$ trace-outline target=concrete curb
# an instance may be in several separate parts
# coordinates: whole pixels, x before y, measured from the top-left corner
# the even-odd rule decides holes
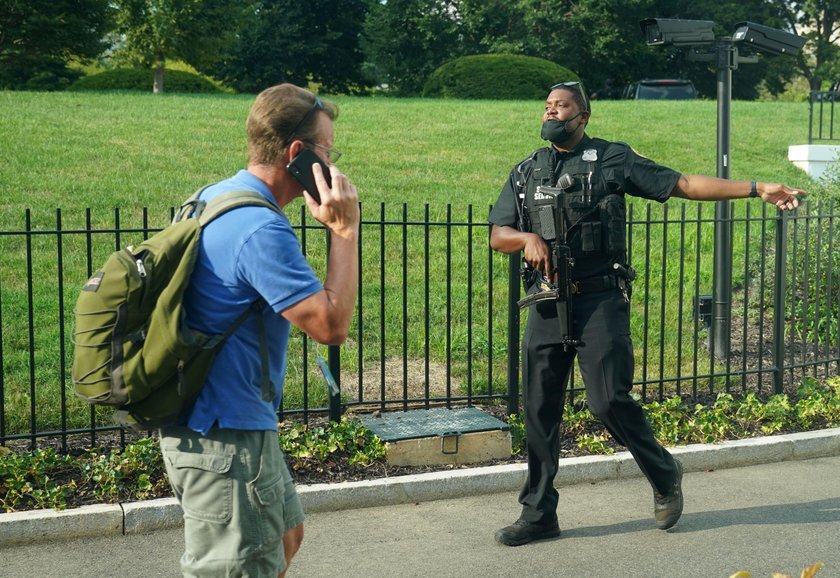
[[[320,512],[446,499],[518,490],[525,481],[526,464],[509,464],[335,484],[317,484],[297,487],[306,512]],[[0,514],[0,547],[20,543],[97,535],[141,533],[182,526],[182,510],[174,497],[156,500],[115,505],[92,505],[64,511],[42,510]],[[731,441],[710,445],[698,444],[668,448],[682,462],[686,472],[738,467],[790,460],[797,460],[840,455],[840,427],[832,429]],[[556,482],[558,486],[596,482],[610,479],[638,477],[642,474],[627,451],[608,456],[589,456],[561,459]]]

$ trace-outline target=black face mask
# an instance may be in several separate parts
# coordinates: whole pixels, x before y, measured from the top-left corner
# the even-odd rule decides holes
[[[574,133],[566,130],[568,122],[578,117],[581,113],[578,114],[569,119],[563,120],[557,120],[551,119],[544,122],[541,129],[541,137],[543,140],[547,140],[555,144],[561,144],[569,140]]]

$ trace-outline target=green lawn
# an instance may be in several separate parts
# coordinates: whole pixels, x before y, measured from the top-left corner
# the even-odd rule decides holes
[[[384,349],[388,359],[422,359],[427,346],[435,366],[451,366],[446,379],[455,394],[488,389],[488,261],[486,215],[513,165],[543,143],[538,136],[543,103],[339,97],[334,98],[342,110],[336,125],[336,147],[345,152],[339,164],[357,186],[363,203],[363,328],[360,344],[356,325],[342,356],[343,380],[358,374],[359,357],[366,366]],[[54,231],[60,208],[62,230],[84,230],[88,207],[93,228],[114,228],[117,208],[122,229],[164,225],[170,209],[203,184],[227,177],[246,164],[245,121],[253,96],[219,95],[214,96],[0,92],[0,156],[4,163],[0,173],[0,231]],[[56,427],[62,392],[61,350],[70,351],[68,320],[76,294],[91,266],[95,268],[113,248],[113,235],[104,235],[88,262],[83,238],[65,237],[59,264],[55,234],[34,235],[29,250],[23,236],[0,235],[0,294],[7,431],[27,430],[33,404],[41,428]],[[686,102],[596,101],[589,135],[628,142],[641,154],[686,173],[715,174],[716,103],[707,101]],[[734,102],[732,108],[731,178],[779,181],[808,189],[810,179],[786,160],[787,145],[807,143],[808,104]],[[671,235],[663,246],[661,227],[651,226],[634,239],[634,263],[638,267],[650,246],[650,275],[676,291],[673,269],[662,271],[658,262],[670,262],[697,249],[692,230],[681,247]],[[680,321],[673,298],[662,316],[658,311],[658,288],[652,286],[645,297],[640,290],[634,297],[634,341],[659,343],[667,339],[659,334],[659,319],[667,320],[666,333]],[[494,256],[493,389],[498,392],[504,385],[506,324],[504,317],[506,258]],[[304,370],[311,376],[309,395],[320,405],[325,395],[311,359],[305,369],[300,361],[290,364],[286,407],[300,407]],[[711,238],[706,234],[700,240],[702,292],[710,292]],[[323,271],[323,237],[317,228],[307,230],[306,242],[317,270]],[[634,219],[661,219],[663,207],[634,202]],[[65,388],[75,425],[84,424],[86,410]],[[446,220],[477,223],[470,227],[423,227],[427,203],[430,223]],[[644,335],[641,320],[643,298],[652,310],[651,327]],[[421,259],[427,242],[430,249],[429,294],[425,290],[427,272]],[[298,200],[287,208],[294,224],[300,221],[301,205]],[[744,233],[736,231],[736,260],[743,257]],[[416,222],[404,232],[400,226],[377,224],[383,220]],[[57,303],[59,275],[65,284],[64,303]],[[672,219],[679,215],[679,201],[667,204]],[[409,310],[405,340],[402,329],[404,302]],[[468,266],[480,286],[467,287]],[[139,234],[122,233],[123,244],[135,241]],[[657,375],[659,359],[652,359],[647,372]],[[673,364],[676,353],[669,350],[662,364]],[[34,310],[31,335],[27,311],[30,301]],[[693,270],[683,283],[694,291]],[[473,341],[469,343],[466,319],[472,322]],[[300,339],[293,343],[293,357],[299,357]],[[735,212],[740,215],[748,202],[738,201]],[[380,286],[385,286],[384,307],[380,310]],[[431,321],[428,335],[422,319],[427,313]],[[472,351],[474,368],[467,368],[467,353]],[[385,267],[379,257],[379,246],[385,246]],[[447,286],[451,287],[451,307],[447,312]],[[29,372],[30,356],[35,359],[35,371]],[[28,288],[29,266],[34,283]],[[66,330],[59,324],[63,310]]]

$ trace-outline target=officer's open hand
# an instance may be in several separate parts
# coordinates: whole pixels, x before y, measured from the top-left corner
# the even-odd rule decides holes
[[[799,198],[805,196],[805,191],[800,189],[795,189],[782,184],[774,183],[757,183],[756,186],[758,192],[763,201],[774,205],[781,210],[793,210],[799,206]]]

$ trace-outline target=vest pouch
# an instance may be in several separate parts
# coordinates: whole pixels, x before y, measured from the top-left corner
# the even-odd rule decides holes
[[[581,251],[585,254],[594,253],[600,253],[602,250],[602,226],[601,222],[595,221],[590,222],[584,222],[580,224]]]
[[[599,201],[604,198],[603,195],[597,195],[589,191],[587,192],[577,191],[564,194],[563,204],[569,223],[573,224],[594,219],[598,220],[597,214],[593,214],[599,209]]]
[[[554,205],[555,200],[553,196],[538,191],[534,195],[528,207],[528,216],[531,232],[535,233],[545,240],[549,242],[553,241],[557,236],[555,224]]]
[[[623,262],[626,254],[626,204],[623,195],[612,194],[605,197],[601,202],[601,222],[602,226],[604,251],[610,256]]]

